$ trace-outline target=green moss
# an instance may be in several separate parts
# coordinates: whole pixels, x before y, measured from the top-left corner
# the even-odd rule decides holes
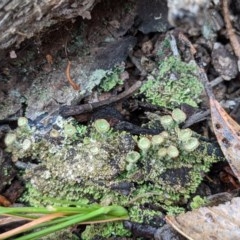
[[[197,105],[200,101],[199,97],[202,91],[203,91],[203,87],[196,75],[196,69],[193,65],[185,63],[178,58],[171,56],[163,61],[159,66],[158,75],[149,77],[145,84],[144,83],[139,92],[145,95],[146,101],[158,106],[170,108],[172,109],[179,106],[184,103],[192,106],[197,108]]]

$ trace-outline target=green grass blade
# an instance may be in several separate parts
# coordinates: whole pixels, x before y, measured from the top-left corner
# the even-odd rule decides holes
[[[39,238],[54,232],[68,227],[75,224],[93,219],[102,215],[104,216],[108,214],[114,218],[119,217],[127,217],[127,212],[123,207],[117,206],[105,206],[107,207],[102,207],[87,214],[78,214],[73,216],[63,217],[65,221],[60,221],[60,223],[47,227],[44,229],[37,232],[31,233],[22,237],[17,238],[16,240],[31,240]]]

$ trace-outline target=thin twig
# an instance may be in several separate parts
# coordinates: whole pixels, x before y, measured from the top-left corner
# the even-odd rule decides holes
[[[228,36],[234,51],[234,52],[237,57],[239,61],[240,59],[240,44],[234,31],[233,27],[231,23],[230,16],[230,12],[228,7],[229,1],[227,0],[223,0],[223,14],[226,26],[227,34]]]
[[[70,75],[71,60],[70,62],[68,59],[68,63],[65,73],[68,81],[73,88],[74,90],[78,91],[80,90],[80,86],[74,82]]]
[[[188,38],[181,32],[179,32],[178,35],[178,39],[184,44],[191,49],[190,50],[190,51],[193,56],[197,53],[197,50],[196,49]]]
[[[189,117],[185,122],[183,128],[187,128],[191,126],[196,123],[200,122],[206,119],[210,116],[210,110],[205,110],[207,111],[198,112]]]
[[[209,83],[211,87],[215,87],[216,86],[225,80],[220,76],[216,78]]]
[[[64,106],[60,108],[60,114],[64,117],[66,117],[81,114],[87,112],[91,112],[92,110],[102,106],[111,104],[125,99],[131,96],[132,95],[141,87],[142,83],[141,81],[138,81],[128,89],[116,96],[113,96],[106,100],[90,104],[90,103],[77,106]]]

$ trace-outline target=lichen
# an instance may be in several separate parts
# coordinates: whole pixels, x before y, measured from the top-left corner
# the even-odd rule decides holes
[[[190,206],[192,209],[196,209],[201,207],[206,204],[207,201],[206,198],[202,198],[202,197],[198,195],[196,196],[192,199],[192,200],[190,204]]]
[[[65,230],[61,230],[57,232],[56,232],[44,237],[41,237],[40,240],[54,240],[58,239],[71,240],[78,240],[79,238],[75,235],[72,233],[70,229],[63,229]]]
[[[131,235],[130,231],[124,228],[123,223],[115,222],[110,223],[97,224],[93,226],[94,225],[88,225],[86,228],[86,229],[82,235],[82,239],[89,240],[91,240],[99,236],[99,237],[108,239],[111,237],[125,236],[126,237],[131,236]]]
[[[100,89],[101,89],[105,92],[107,92],[111,90],[118,85],[122,85],[123,84],[123,80],[120,78],[120,74],[123,72],[124,68],[120,66],[117,67],[117,66],[112,69],[113,70],[108,70],[106,73],[105,77],[102,80],[100,86],[99,84]]]
[[[160,213],[156,209],[165,209],[170,212],[178,212],[182,210],[181,206],[187,202],[191,194],[195,192],[202,179],[202,174],[208,171],[211,163],[218,161],[217,156],[207,154],[209,144],[203,141],[191,130],[181,129],[179,125],[179,120],[174,120],[176,111],[167,117],[172,120],[170,125],[164,125],[165,130],[156,136],[146,135],[134,136],[126,132],[121,132],[108,127],[101,131],[96,128],[96,121],[86,128],[78,125],[73,119],[58,119],[56,124],[52,125],[52,130],[43,136],[40,130],[27,125],[21,126],[6,135],[5,142],[14,135],[7,145],[6,151],[11,152],[14,161],[30,158],[40,162],[36,168],[27,170],[24,177],[28,183],[26,192],[22,199],[33,206],[58,204],[56,199],[54,202],[51,198],[62,200],[77,201],[81,203],[99,203],[103,205],[117,204],[126,207],[129,211],[130,220],[150,224],[152,219]],[[122,228],[122,223],[117,222],[103,225],[89,225],[86,231],[107,237],[112,236],[128,236],[129,232]],[[152,122],[160,122],[165,117],[152,114],[149,126],[156,125]],[[190,138],[198,142],[197,146],[186,149],[185,145]],[[89,239],[86,232],[83,235],[83,239]],[[100,121],[106,124],[106,119]],[[186,138],[181,138],[183,132]]]
[[[198,79],[196,73],[196,69],[194,65],[183,62],[181,59],[173,56],[169,56],[160,64],[158,69],[154,71],[151,75],[149,75],[147,80],[140,89],[140,93],[144,95],[146,101],[158,106],[174,109],[176,107],[180,106],[180,104],[187,104],[196,107],[200,100],[199,96],[203,90],[203,87],[201,83]]]

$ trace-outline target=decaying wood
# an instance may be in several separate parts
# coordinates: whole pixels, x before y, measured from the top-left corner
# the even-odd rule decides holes
[[[90,112],[94,109],[98,108],[105,105],[109,105],[125,99],[131,96],[132,95],[141,87],[142,83],[141,81],[138,81],[134,84],[128,89],[116,96],[113,96],[106,100],[104,100],[99,102],[95,102],[91,104],[89,103],[81,105],[73,106],[64,106],[60,108],[60,113],[63,117],[67,117],[76,115],[81,114],[86,112]]]
[[[223,0],[223,14],[226,26],[227,34],[228,36],[234,51],[234,52],[237,57],[239,61],[240,59],[240,44],[234,31],[230,18],[230,14],[228,6],[229,2],[228,0]]]
[[[90,13],[93,7],[99,0],[83,0],[79,1],[61,0],[41,0],[43,1],[33,0],[18,1],[10,0],[2,0],[0,3],[0,49],[4,49],[15,45],[19,45],[22,41],[35,35],[43,30],[43,29],[63,20],[70,19],[78,16],[82,16],[84,18],[90,19],[91,17]]]

